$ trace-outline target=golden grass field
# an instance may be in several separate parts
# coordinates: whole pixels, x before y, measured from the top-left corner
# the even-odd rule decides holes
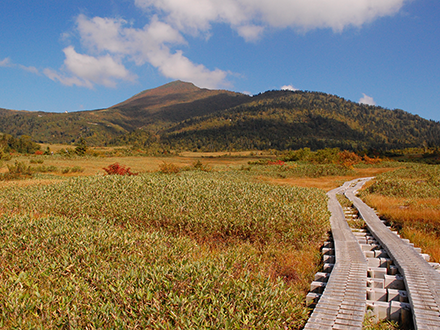
[[[116,162],[136,173],[158,172],[164,163],[180,168],[190,167],[199,162],[214,172],[232,170],[239,170],[247,167],[249,163],[262,158],[276,159],[276,156],[268,152],[231,152],[205,153],[183,152],[178,155],[155,157],[141,155],[135,156],[105,156],[105,152],[114,151],[114,148],[89,148],[99,156],[74,157],[62,157],[57,151],[73,147],[60,145],[50,145],[50,149],[55,155],[34,155],[24,156],[16,155],[10,160],[3,163],[0,172],[8,171],[7,165],[12,165],[17,161],[32,166],[57,167],[57,172],[49,172],[29,180],[0,181],[0,188],[6,189],[26,186],[49,185],[62,182],[71,177],[80,176],[95,177],[107,174],[103,169]],[[393,220],[397,224],[402,235],[421,247],[424,253],[429,253],[434,261],[440,261],[440,243],[438,233],[424,229],[423,224],[429,227],[440,227],[440,198],[413,199],[390,197],[377,194],[369,194],[363,198],[369,205],[377,209],[382,216]],[[265,252],[260,246],[244,245],[239,249],[254,251],[259,260],[247,265],[249,271],[263,273],[274,281],[278,278],[284,279],[288,288],[301,299],[320,260],[317,246],[303,247],[300,252],[288,249],[281,245],[275,245]],[[348,175],[325,176],[317,178],[274,175],[264,171],[248,177],[254,182],[261,182],[283,186],[291,186],[321,189],[327,191],[338,187],[347,181],[362,177],[372,177],[395,170],[401,166],[397,162],[395,167],[368,167],[356,168]],[[220,258],[231,246],[222,241],[211,242],[200,239],[197,243],[194,260],[200,260]],[[62,169],[80,167],[80,172],[63,174]],[[246,171],[235,171],[238,176],[247,175]],[[43,145],[42,150],[46,149],[47,145]],[[302,319],[304,316],[298,316],[298,320]],[[367,187],[374,183],[368,182]]]
[[[399,227],[401,235],[405,238],[407,238],[417,246],[422,248],[423,253],[429,254],[433,262],[440,262],[440,242],[437,231],[432,228],[440,228],[440,198],[423,198],[414,199],[390,197],[372,194],[366,197],[365,202],[379,211],[382,216],[387,219],[391,219]]]

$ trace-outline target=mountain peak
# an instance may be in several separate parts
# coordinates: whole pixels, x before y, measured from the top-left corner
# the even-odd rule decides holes
[[[200,91],[201,89],[194,85],[193,83],[180,81],[179,79],[175,81],[171,82],[155,88],[145,90],[133,96],[131,99],[137,99],[138,97],[142,97],[146,96],[155,95],[174,94]]]
[[[177,80],[155,88],[146,90],[143,91],[120,103],[113,106],[110,108],[115,108],[123,106],[132,105],[138,105],[141,100],[155,98],[161,97],[159,98],[168,97],[178,94],[188,94],[206,91],[209,90],[199,88],[192,83],[183,81]]]
[[[189,82],[185,82],[180,80],[176,80],[176,81],[171,82],[161,86],[154,89],[152,90],[161,91],[165,91],[168,93],[172,93],[191,92],[200,90],[200,88]]]

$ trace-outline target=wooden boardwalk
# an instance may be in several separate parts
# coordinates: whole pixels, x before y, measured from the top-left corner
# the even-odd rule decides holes
[[[361,329],[366,307],[366,293],[367,265],[366,260],[356,238],[347,224],[343,210],[336,198],[336,194],[345,191],[350,186],[351,182],[347,182],[341,187],[331,191],[327,194],[329,198],[328,207],[331,213],[330,219],[335,249],[335,258],[336,262],[325,289],[310,318],[304,329]]]
[[[404,277],[413,316],[413,322],[415,329],[440,329],[440,274],[431,267],[414,247],[401,239],[387,228],[372,209],[355,196],[356,192],[369,178],[348,181],[342,186],[328,193],[329,200],[328,207],[331,213],[331,225],[335,251],[335,265],[327,283],[325,289],[307,323],[304,329],[361,329],[366,309],[367,261],[357,239],[352,232],[347,223],[342,208],[336,198],[336,194],[345,193],[346,197],[351,200],[361,217],[365,221],[370,232],[386,251]]]
[[[370,231],[376,239],[382,245],[396,265],[403,276],[408,291],[408,295],[413,311],[413,320],[415,329],[440,329],[440,273],[434,270],[412,246],[402,240],[385,226],[372,209],[355,196],[355,191],[361,187],[367,179],[358,182],[356,186],[346,191],[346,195],[353,203],[366,223]]]

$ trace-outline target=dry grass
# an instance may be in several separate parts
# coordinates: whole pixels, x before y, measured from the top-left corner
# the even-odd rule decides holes
[[[421,247],[424,253],[430,254],[433,261],[440,262],[440,199],[432,198],[419,199],[414,199],[392,197],[388,197],[380,195],[373,194],[368,195],[364,198],[365,202],[375,209],[377,209],[381,216],[390,221],[393,225],[399,229],[402,236],[411,240],[416,246]]]
[[[363,168],[361,169],[355,169],[357,175],[351,176],[332,176],[316,178],[303,178],[299,177],[283,178],[279,178],[259,177],[258,180],[263,182],[267,182],[277,184],[295,186],[310,188],[310,187],[322,189],[326,191],[329,191],[336,188],[340,186],[345,182],[361,177],[366,177],[375,176],[382,173],[390,171],[395,170],[395,168]]]
[[[303,303],[305,294],[320,262],[319,247],[329,227],[325,193],[320,190],[284,187],[247,182],[238,171],[230,173],[208,173],[194,170],[175,175],[155,173],[132,176],[105,176],[73,179],[48,187],[0,189],[0,200],[6,214],[0,220],[0,229],[2,233],[0,267],[7,270],[0,276],[0,290],[7,298],[0,306],[7,318],[0,316],[0,328],[23,328],[40,326],[46,328],[71,328],[222,329],[226,328],[279,329],[298,329],[305,323],[308,311]]]
[[[57,155],[49,156],[16,156],[10,161],[4,162],[4,166],[0,169],[0,173],[7,171],[6,164],[12,163],[16,160],[28,163],[30,159],[39,159],[44,161],[44,165],[49,166],[55,166],[59,168],[78,166],[83,167],[85,172],[65,175],[68,176],[87,176],[100,174],[104,174],[103,168],[114,163],[119,163],[131,168],[132,171],[141,173],[158,171],[160,166],[164,162],[172,164],[178,167],[190,166],[198,161],[210,166],[220,168],[225,168],[231,166],[238,166],[247,165],[248,161],[263,157],[268,158],[273,156],[266,152],[235,152],[227,153],[223,152],[205,153],[184,152],[177,156],[158,157],[144,156],[137,156],[85,157],[61,157]],[[53,145],[41,144],[43,150],[49,147],[55,154],[61,150],[68,148],[73,149],[75,146],[65,145]],[[116,148],[108,147],[91,148],[102,153],[113,150]]]

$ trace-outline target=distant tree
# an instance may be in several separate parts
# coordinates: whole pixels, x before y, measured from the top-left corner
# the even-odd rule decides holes
[[[6,153],[7,152],[14,151],[20,153],[24,153],[31,154],[41,149],[40,145],[32,141],[31,136],[23,135],[18,138],[8,134],[4,134],[1,138],[0,145]]]
[[[79,142],[76,148],[75,149],[75,153],[80,156],[84,156],[88,149],[86,141],[81,137]]]

